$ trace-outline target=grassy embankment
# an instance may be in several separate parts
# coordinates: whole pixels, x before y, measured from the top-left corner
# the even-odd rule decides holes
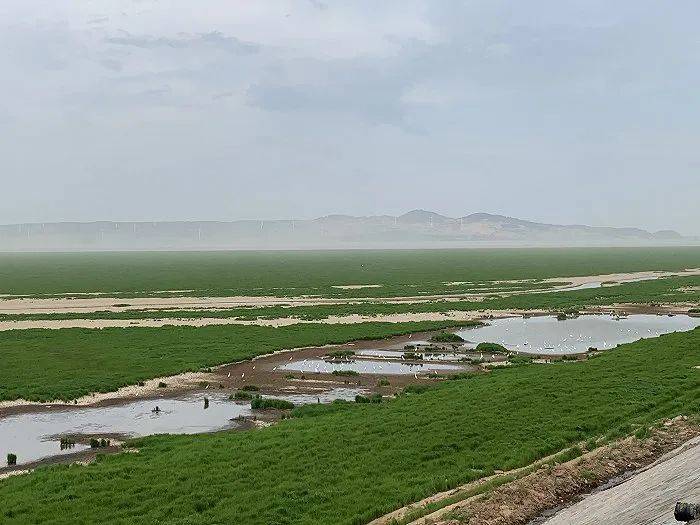
[[[700,412],[700,375],[695,367],[700,363],[700,329],[628,344],[586,362],[572,362],[549,365],[525,365],[460,380],[442,382],[420,394],[405,395],[383,404],[339,404],[299,411],[307,416],[283,421],[273,427],[252,431],[193,436],[158,436],[135,441],[140,453],[108,456],[89,466],[51,467],[0,482],[0,514],[7,523],[123,523],[360,524],[407,503],[499,470],[511,469],[595,436],[625,434],[660,418]]]
[[[364,323],[360,325],[326,325],[310,324],[276,328],[255,326],[213,326],[197,328],[189,327],[82,329],[47,330],[37,329],[0,332],[0,354],[2,361],[0,368],[0,400],[25,399],[43,401],[58,399],[70,400],[93,392],[107,392],[154,377],[174,374],[246,359],[284,349],[346,342],[359,339],[379,339],[402,334],[465,325],[448,321],[415,323]]]
[[[562,276],[588,275],[650,270],[678,270],[700,266],[700,247],[675,247],[671,248],[598,248],[518,249],[329,251],[319,252],[189,252],[42,254],[0,254],[0,293],[19,295],[46,295],[91,293],[98,292],[124,297],[147,295],[193,295],[197,296],[264,295],[286,296],[308,294],[314,295],[362,297],[455,293],[497,287],[504,291],[510,288],[526,289],[534,284],[483,283],[507,279],[541,279]],[[380,288],[341,290],[332,286],[348,284],[380,284]],[[451,281],[470,281],[465,285],[445,286]]]

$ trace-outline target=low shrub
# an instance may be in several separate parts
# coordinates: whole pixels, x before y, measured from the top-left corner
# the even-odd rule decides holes
[[[168,385],[164,382],[160,381],[158,384],[158,388],[166,388],[167,386]]]
[[[90,446],[92,449],[103,448],[110,446],[110,440],[108,439],[103,438],[99,439],[95,438],[91,438],[90,441]]]
[[[295,405],[293,403],[286,400],[273,398],[262,398],[261,396],[257,396],[252,399],[251,404],[251,409],[258,409],[262,410],[269,409],[294,409]]]
[[[229,400],[250,400],[254,398],[255,396],[247,391],[239,390],[229,396]]]
[[[254,385],[245,385],[241,387],[240,386],[240,390],[247,391],[259,391],[260,389],[258,386]]]
[[[7,456],[7,462],[8,466],[12,466],[16,465],[17,461],[17,457],[16,454],[12,453],[8,453]]]
[[[454,333],[450,332],[440,332],[440,333],[433,335],[430,339],[431,342],[446,343],[459,343],[464,342],[464,339],[460,336]]]
[[[521,365],[528,364],[532,363],[532,356],[530,356],[519,354],[515,354],[517,355],[514,355],[509,358],[509,362],[513,365]]]
[[[72,438],[62,437],[60,440],[60,449],[63,450],[70,449],[74,448],[75,444],[75,442]]]
[[[339,359],[351,357],[355,355],[355,352],[351,350],[337,350],[339,351],[334,351],[327,354],[327,357],[332,358],[339,358]]]
[[[334,370],[331,375],[340,376],[360,376],[359,372],[352,370]]]
[[[377,381],[377,386],[379,387],[383,387],[391,385],[389,380],[385,378],[382,378]]]
[[[481,342],[476,347],[476,351],[483,352],[496,353],[500,353],[504,354],[509,352],[504,346],[497,343],[487,342]]]

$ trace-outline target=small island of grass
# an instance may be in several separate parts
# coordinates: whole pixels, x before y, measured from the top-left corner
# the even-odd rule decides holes
[[[476,347],[476,351],[482,352],[495,353],[500,353],[504,354],[508,352],[507,348],[497,343],[487,342],[480,342]]]
[[[433,335],[430,339],[431,342],[442,343],[461,343],[465,340],[460,336],[454,333],[450,332],[440,332],[440,333]]]

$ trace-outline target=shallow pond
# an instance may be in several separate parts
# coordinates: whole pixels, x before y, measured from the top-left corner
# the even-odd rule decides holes
[[[583,315],[578,317],[561,321],[552,316],[521,318],[492,319],[487,326],[463,330],[456,333],[470,343],[490,342],[499,343],[509,349],[524,352],[542,354],[565,354],[585,352],[591,347],[599,349],[609,349],[621,344],[635,341],[641,338],[649,338],[672,332],[692,330],[700,325],[700,318],[683,315],[668,316],[650,315],[632,315],[619,319],[610,315]]]
[[[277,368],[279,369],[309,373],[331,373],[335,371],[353,371],[362,374],[380,374],[395,375],[414,374],[420,372],[443,371],[457,371],[464,370],[464,368],[456,365],[433,363],[416,364],[412,363],[395,362],[374,360],[354,360],[348,361],[328,362],[321,359],[307,359],[299,361],[293,361]]]
[[[249,403],[232,402],[228,398],[228,392],[195,393],[175,398],[159,398],[103,407],[68,407],[51,410],[46,407],[38,408],[36,412],[26,413],[0,419],[0,467],[6,465],[6,453],[11,452],[17,455],[19,464],[61,454],[66,454],[88,449],[89,445],[77,443],[70,449],[61,450],[60,438],[78,435],[140,437],[156,434],[193,434],[238,427],[240,422],[230,420],[235,418],[254,414]],[[296,404],[330,402],[336,399],[353,400],[356,394],[364,392],[359,389],[337,388],[317,394],[290,394],[267,396],[286,399]],[[209,399],[208,408],[204,408],[204,397]],[[153,411],[158,405],[160,412]]]
[[[440,353],[436,352],[432,353],[427,353],[420,348],[417,348],[412,350],[390,350],[368,349],[358,351],[357,355],[363,356],[384,357],[394,359],[401,359],[405,352],[417,353],[423,356],[423,360],[428,361],[457,361],[465,357],[464,354],[452,353]]]

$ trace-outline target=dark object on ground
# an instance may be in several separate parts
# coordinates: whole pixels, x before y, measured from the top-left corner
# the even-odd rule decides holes
[[[696,504],[683,502],[677,502],[675,508],[674,512],[674,516],[677,521],[690,522],[694,522],[694,520],[700,520],[700,504]]]
[[[16,455],[12,453],[8,453],[7,456],[7,462],[8,466],[12,466],[16,465],[17,460],[17,456]]]

